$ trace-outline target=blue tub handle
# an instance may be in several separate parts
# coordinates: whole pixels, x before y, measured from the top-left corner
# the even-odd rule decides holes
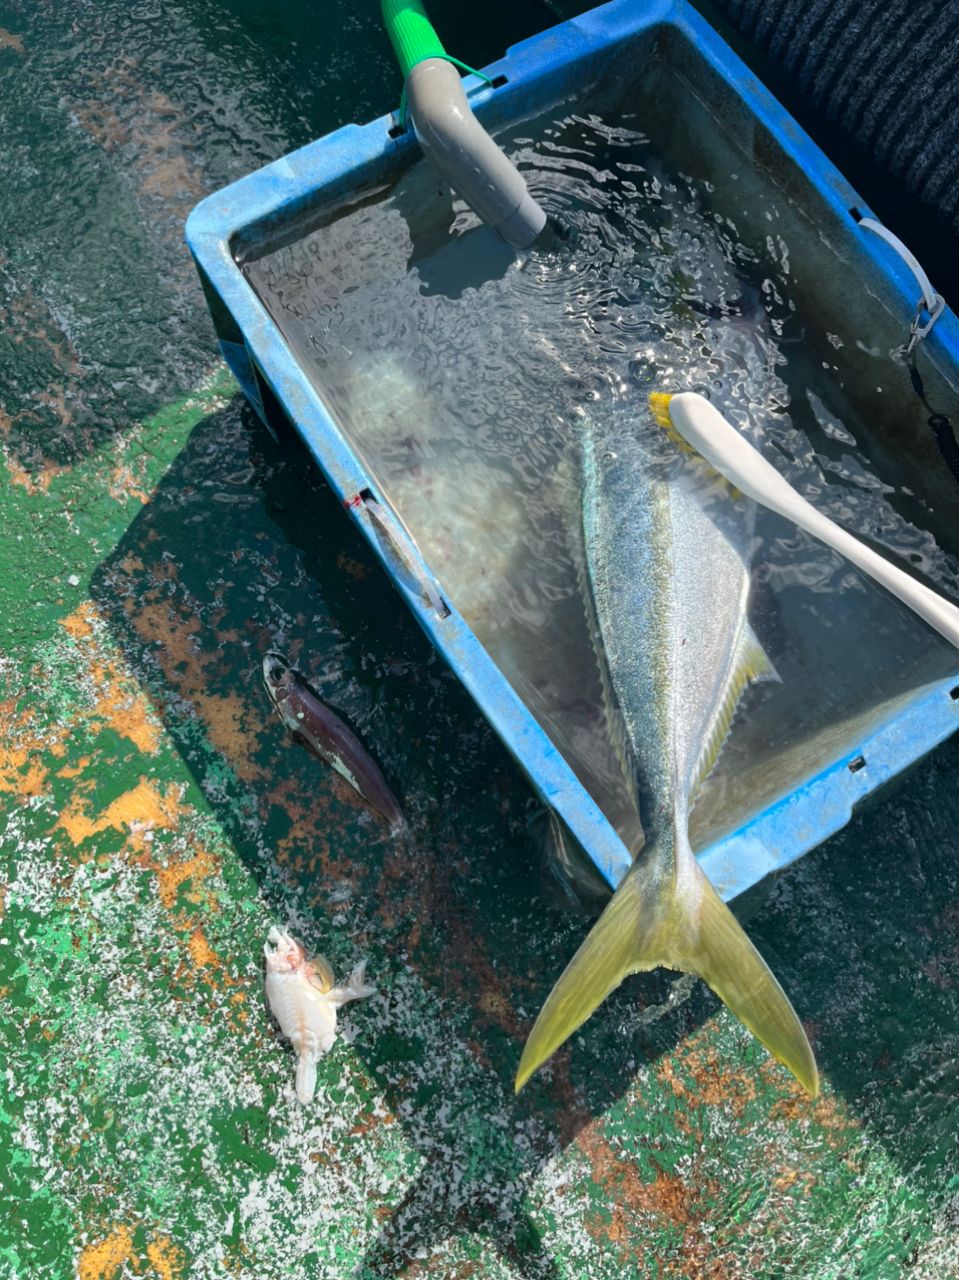
[[[449,616],[450,610],[443,599],[438,583],[429,573],[414,540],[393,510],[370,494],[364,496],[364,506],[378,540],[385,545],[392,558],[399,563],[414,580],[424,600],[441,619]]]

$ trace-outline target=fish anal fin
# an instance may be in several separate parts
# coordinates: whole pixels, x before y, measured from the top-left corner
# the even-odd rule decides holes
[[[809,1041],[787,997],[738,922],[713,888],[686,846],[681,877],[663,872],[666,863],[652,846],[643,853],[619,886],[610,903],[550,993],[526,1042],[517,1073],[517,1091],[629,974],[661,966],[700,975],[732,1011],[813,1096],[818,1092],[818,1075]]]
[[[747,687],[754,683],[765,681],[779,682],[780,678],[772,662],[749,623],[744,620],[733,655],[725,690],[704,736],[703,745],[690,781],[689,794],[692,800],[717,763],[732,726],[738,705]]]

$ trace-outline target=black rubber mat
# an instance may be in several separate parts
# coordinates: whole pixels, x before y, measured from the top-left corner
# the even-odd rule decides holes
[[[922,203],[936,210],[954,231],[959,231],[959,0],[778,0],[715,0],[741,34],[788,72],[805,99],[839,126],[847,136],[898,180]]]

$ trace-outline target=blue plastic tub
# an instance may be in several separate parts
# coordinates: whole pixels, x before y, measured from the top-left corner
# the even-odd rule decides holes
[[[185,235],[200,272],[225,358],[254,407],[268,424],[283,417],[294,425],[429,638],[468,690],[545,803],[554,808],[612,886],[629,867],[629,855],[616,833],[460,615],[443,600],[415,546],[371,516],[372,503],[385,507],[372,479],[242,273],[237,261],[253,247],[355,200],[358,194],[391,184],[419,155],[414,138],[389,116],[365,126],[349,125],[207,198],[192,212]],[[612,74],[625,83],[640,79],[651,57],[667,58],[731,121],[746,153],[774,161],[784,189],[800,195],[805,208],[890,307],[901,311],[904,332],[915,307],[916,284],[894,253],[856,224],[869,210],[838,172],[707,24],[683,0],[618,0],[528,40],[486,69],[493,86],[469,76],[466,86],[477,114],[491,133],[571,98],[588,101],[591,84]],[[705,870],[727,901],[796,859],[842,827],[859,801],[959,728],[959,657],[955,676],[891,700],[858,728],[836,733],[833,747],[796,786],[698,854]],[[951,386],[959,386],[959,324],[947,309],[924,345],[930,359]]]

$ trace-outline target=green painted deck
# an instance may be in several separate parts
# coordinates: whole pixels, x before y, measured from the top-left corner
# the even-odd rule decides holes
[[[812,1105],[701,985],[659,974],[629,982],[517,1101],[511,1079],[532,1016],[585,928],[550,897],[527,825],[534,808],[522,779],[422,636],[299,450],[274,445],[215,360],[211,329],[180,234],[187,211],[204,193],[348,119],[365,119],[392,106],[399,86],[375,4],[188,0],[43,6],[0,0],[0,449],[0,1045],[0,1280],[407,1277],[570,1280],[654,1277],[882,1278],[959,1276],[959,741],[947,745],[756,901],[749,929],[807,1021],[824,1076],[824,1095]],[[310,1108],[295,1103],[292,1056],[264,1012],[261,949],[270,924],[284,923],[343,972],[365,955],[379,995],[348,1008]],[[333,774],[290,743],[259,682],[259,658],[274,643],[284,647],[373,745],[413,817],[414,840],[397,847]],[[436,18],[455,50],[477,64],[551,20],[535,1],[494,5],[457,35]]]

